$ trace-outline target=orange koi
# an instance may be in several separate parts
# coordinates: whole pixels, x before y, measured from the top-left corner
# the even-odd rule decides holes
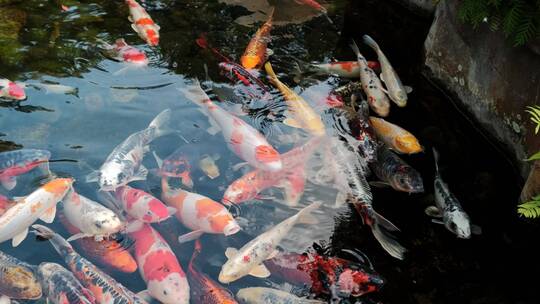
[[[369,119],[374,129],[377,136],[382,141],[390,148],[399,153],[408,154],[412,154],[422,152],[423,148],[420,144],[418,140],[413,134],[406,130],[394,124],[388,122],[383,119],[374,117],[370,117]]]
[[[273,19],[274,9],[272,9],[267,21],[260,27],[251,40],[248,45],[245,51],[240,60],[243,67],[247,69],[259,69],[263,64],[267,57],[267,46],[270,39],[270,34],[272,27],[272,23]]]

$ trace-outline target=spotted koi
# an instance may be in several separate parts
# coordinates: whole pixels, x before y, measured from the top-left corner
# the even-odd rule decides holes
[[[39,299],[42,295],[42,289],[38,279],[34,273],[34,266],[28,264],[12,256],[0,251],[0,299],[7,299],[8,303],[10,302],[9,298],[18,299]]]
[[[24,90],[22,86],[18,84],[7,79],[0,78],[0,98],[1,98],[20,101],[20,100],[24,100],[27,98]]]
[[[0,153],[0,182],[5,189],[12,190],[17,185],[17,176],[21,175],[30,171],[39,166],[43,166],[48,172],[48,164],[51,154],[49,151],[32,149],[20,149],[22,150],[9,151]]]
[[[91,291],[82,286],[81,284],[73,274],[62,266],[55,263],[40,263],[37,273],[42,286],[43,286],[43,290],[48,302],[54,304],[92,304],[96,303],[96,299]]]
[[[132,22],[131,26],[134,31],[145,41],[151,46],[157,46],[159,42],[159,33],[160,27],[156,24],[154,22],[150,16],[146,11],[137,1],[133,0],[125,0],[128,5],[130,13],[129,21]]]
[[[115,201],[119,203],[122,209],[131,217],[145,223],[157,223],[165,220],[176,213],[176,208],[168,207],[162,202],[153,196],[142,190],[136,189],[129,186],[124,186],[119,188],[115,192]]]

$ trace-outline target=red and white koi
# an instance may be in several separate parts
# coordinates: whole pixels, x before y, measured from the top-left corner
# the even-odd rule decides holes
[[[128,216],[144,223],[157,223],[165,220],[176,213],[176,209],[172,207],[168,207],[158,199],[144,191],[127,186],[124,186],[117,189],[114,194],[113,204],[120,205],[121,209],[126,212]],[[106,193],[104,197],[108,197]],[[111,202],[109,195],[109,203]]]
[[[365,58],[360,52],[358,47],[354,41],[351,41],[351,47],[354,52],[357,56],[357,60],[359,64],[360,70],[360,79],[365,93],[366,93],[370,107],[379,115],[383,117],[388,116],[390,109],[390,103],[380,80],[373,70],[369,67]]]
[[[210,118],[217,123],[230,150],[254,167],[259,168],[263,170],[275,172],[282,169],[282,162],[279,153],[270,145],[262,134],[241,119],[229,113],[213,103],[202,89],[199,84],[195,84],[181,90],[188,99],[200,106],[204,107]]]
[[[231,283],[249,274],[256,277],[265,278],[271,275],[268,269],[262,264],[265,260],[273,257],[278,253],[276,248],[284,237],[286,236],[296,223],[300,222],[311,223],[312,221],[308,219],[311,212],[318,208],[323,203],[317,202],[304,208],[294,215],[278,224],[274,227],[255,238],[238,250],[233,248],[227,248],[225,254],[229,260],[222,266],[218,279],[222,283]]]
[[[136,65],[145,66],[148,64],[148,59],[145,53],[137,48],[130,45],[126,43],[126,41],[122,38],[115,40],[114,45],[110,46],[110,51],[113,58],[119,61],[124,62],[131,63]]]
[[[250,200],[255,199],[259,193],[266,189],[277,186],[283,188],[285,193],[285,201],[290,205],[296,205],[304,192],[305,182],[305,165],[311,155],[323,140],[323,137],[315,137],[306,143],[287,152],[282,155],[283,165],[283,169],[277,172],[266,172],[262,170],[255,170],[248,173],[233,182],[226,190],[222,200],[224,205],[238,204]]]
[[[186,276],[179,263],[174,253],[160,234],[149,225],[138,222],[139,226],[137,230],[130,232],[130,236],[135,240],[135,255],[141,276],[147,284],[147,291],[148,295],[165,304],[178,304],[189,303],[190,289]]]
[[[25,100],[26,98],[26,94],[22,85],[14,82],[7,79],[0,78],[0,98],[8,99],[13,100]]]
[[[96,303],[101,304],[148,304],[145,300],[138,296],[111,277],[75,251],[69,242],[49,228],[37,224],[32,226],[35,230],[33,231],[36,235],[49,241],[57,252],[64,260],[71,271],[84,287],[88,288],[93,294],[96,299]]]
[[[51,153],[45,150],[29,149],[21,149],[19,150],[4,152],[0,153],[0,182],[5,189],[12,190],[17,184],[17,176],[24,174],[39,166],[49,173],[48,163]]]
[[[338,61],[340,62],[320,63],[311,63],[309,69],[317,73],[322,74],[330,74],[337,75],[341,77],[350,78],[355,79],[360,77],[360,64],[356,61]],[[375,61],[367,61],[367,66],[373,70],[380,70],[380,64]]]
[[[17,199],[17,203],[3,214],[0,218],[0,243],[12,238],[12,246],[16,248],[27,236],[29,228],[38,218],[47,223],[52,223],[55,217],[56,211],[56,204],[61,201],[71,188],[74,181],[72,178],[57,178],[47,183],[36,190],[29,195],[25,197]]]
[[[80,232],[68,238],[68,241],[86,237],[93,237],[98,241],[120,231],[124,227],[124,223],[120,219],[114,212],[98,203],[87,198],[72,190],[63,198],[63,212],[67,220],[80,231]]]
[[[163,176],[162,181],[162,200],[168,205],[176,209],[176,217],[182,224],[193,231],[179,237],[181,243],[193,240],[199,238],[203,233],[231,235],[237,233],[241,228],[227,209],[222,205],[207,197],[194,193],[186,191],[180,188],[175,189],[169,183],[169,179]]]
[[[134,31],[144,40],[151,46],[157,46],[159,42],[159,33],[160,27],[156,24],[154,22],[150,16],[142,6],[134,0],[126,0],[130,12],[129,21],[132,22],[131,26]]]

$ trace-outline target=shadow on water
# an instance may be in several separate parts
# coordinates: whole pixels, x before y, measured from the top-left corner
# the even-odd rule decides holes
[[[221,170],[220,178],[208,179],[200,170],[194,172],[195,190],[219,201],[228,184],[242,174],[230,168],[240,162],[225,148],[221,135],[210,136],[206,133],[207,119],[195,110],[195,106],[179,97],[177,84],[183,85],[188,78],[209,79],[219,86],[229,82],[219,71],[218,62],[211,53],[201,49],[194,41],[204,32],[208,40],[225,55],[238,60],[256,27],[246,26],[260,23],[272,5],[283,9],[276,11],[276,25],[270,46],[274,52],[271,61],[281,80],[308,97],[340,84],[338,79],[315,76],[302,78],[299,72],[309,61],[355,60],[348,44],[352,37],[359,43],[363,34],[368,33],[377,40],[406,84],[414,88],[407,108],[393,107],[389,120],[413,132],[426,148],[423,154],[403,158],[422,174],[427,194],[410,195],[373,187],[375,208],[402,229],[398,239],[409,249],[405,262],[394,260],[382,250],[354,210],[339,210],[334,222],[319,225],[331,239],[320,246],[322,250],[347,257],[341,249],[358,249],[369,256],[375,268],[387,281],[385,289],[367,297],[385,303],[535,303],[535,280],[526,280],[526,275],[535,275],[540,269],[535,260],[539,253],[531,247],[539,232],[538,225],[531,225],[517,218],[515,204],[523,181],[495,144],[478,132],[474,124],[463,116],[448,98],[422,76],[422,48],[431,20],[411,14],[392,1],[369,0],[329,1],[330,16],[341,31],[336,31],[323,16],[317,17],[293,1],[278,0],[260,1],[146,1],[149,11],[162,28],[160,45],[157,49],[144,48],[150,58],[150,68],[114,75],[122,68],[120,64],[106,59],[96,44],[97,38],[110,42],[122,37],[132,44],[142,44],[126,20],[127,10],[122,1],[66,1],[70,8],[65,13],[59,9],[60,1],[52,1],[48,6],[37,0],[29,0],[9,9],[20,37],[0,37],[10,43],[0,44],[0,74],[13,79],[40,79],[47,74],[57,82],[77,86],[80,97],[48,95],[41,91],[32,91],[28,100],[21,103],[0,103],[0,133],[0,151],[17,149],[23,146],[50,149],[56,159],[83,160],[88,167],[97,168],[116,144],[133,132],[145,128],[155,113],[167,107],[173,108],[189,145],[177,138],[163,138],[152,145],[159,155],[167,155],[183,144],[188,154],[222,155],[216,162]],[[440,151],[442,175],[470,215],[473,222],[482,227],[484,233],[469,240],[460,240],[424,215],[424,209],[433,203],[432,186],[434,169],[431,146]],[[241,206],[233,212],[247,219],[249,225],[233,239],[203,237],[204,257],[199,258],[207,274],[215,278],[224,259],[223,247],[238,246],[291,214],[292,208],[272,205],[262,199]],[[191,254],[192,244],[178,245],[177,236],[189,231],[172,219],[157,226],[185,266]],[[249,121],[274,137],[284,130],[272,128],[273,122],[265,119],[273,112],[277,121],[282,119],[280,105],[248,111]],[[56,172],[68,172],[79,180],[77,187],[80,192],[94,199],[95,185],[81,182],[89,169],[67,161],[50,164]],[[59,262],[58,256],[48,246],[42,257],[35,257],[35,243],[27,240],[16,250],[2,243],[2,249],[32,263],[48,260]],[[137,277],[115,274],[113,275],[133,290],[142,290],[145,284]],[[308,199],[333,200],[323,187],[309,184]],[[159,196],[159,178],[150,175],[147,182],[134,185]],[[376,59],[373,50],[361,45],[361,51],[369,59]],[[256,219],[267,218],[270,213],[277,218],[260,223]],[[146,167],[155,168],[154,160],[145,160]],[[234,103],[229,100],[223,106],[233,111]],[[248,279],[244,283],[260,284],[260,280]],[[29,193],[31,189],[18,189],[21,195]],[[65,236],[67,232],[60,226],[56,229]],[[343,130],[347,127],[331,120]],[[302,233],[310,233],[309,228],[304,227]]]

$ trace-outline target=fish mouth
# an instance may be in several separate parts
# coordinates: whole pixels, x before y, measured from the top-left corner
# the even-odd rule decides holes
[[[225,236],[229,236],[235,234],[241,230],[241,228],[236,222],[232,222],[228,224],[227,224],[224,229],[224,234]]]

